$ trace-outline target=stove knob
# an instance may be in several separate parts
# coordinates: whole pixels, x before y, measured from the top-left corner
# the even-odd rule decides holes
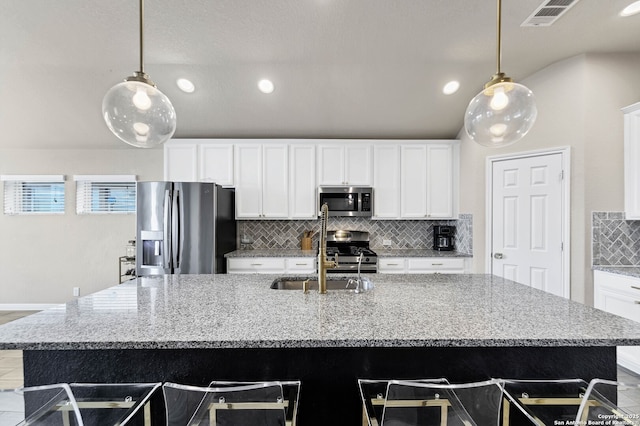
[[[365,258],[365,262],[369,262],[371,260],[368,258],[369,257]]]

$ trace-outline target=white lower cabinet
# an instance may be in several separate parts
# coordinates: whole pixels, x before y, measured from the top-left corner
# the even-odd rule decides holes
[[[286,272],[289,273],[300,274],[307,273],[312,274],[316,273],[316,258],[304,257],[306,258],[286,258]]]
[[[391,274],[395,273],[400,274],[427,274],[431,273],[454,274],[462,274],[466,272],[466,260],[463,258],[446,258],[438,257],[434,258],[416,257],[410,257],[406,258],[378,258],[378,272]]]
[[[294,257],[295,258],[273,257],[244,257],[240,258],[227,258],[227,274],[282,274],[286,273],[299,274],[311,274],[315,273],[315,258],[306,257],[302,258]]]
[[[618,315],[631,320],[640,322],[640,278],[636,278],[602,271],[594,271],[594,307],[610,313]],[[636,373],[640,373],[640,347],[618,347],[618,363],[624,367],[630,369]]]
[[[406,258],[378,258],[378,273],[386,273],[391,274],[396,273],[401,274],[406,273]]]

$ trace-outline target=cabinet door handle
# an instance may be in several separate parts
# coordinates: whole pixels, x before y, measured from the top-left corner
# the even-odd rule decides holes
[[[638,290],[640,290],[640,287],[631,285],[631,288]]]

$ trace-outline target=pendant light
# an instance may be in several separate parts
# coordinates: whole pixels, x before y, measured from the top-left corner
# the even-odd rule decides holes
[[[175,111],[169,99],[160,91],[156,87],[144,70],[143,53],[144,0],[140,0],[140,70],[113,87],[105,95],[102,105],[102,111],[105,122],[111,131],[121,140],[136,147],[150,148],[162,144],[171,138],[176,128],[176,116]]]
[[[497,72],[478,95],[472,99],[467,108],[464,119],[464,126],[469,137],[479,144],[490,147],[500,147],[509,145],[523,138],[534,124],[537,114],[537,109],[532,91],[523,85],[514,82],[501,71],[501,0],[497,0]]]

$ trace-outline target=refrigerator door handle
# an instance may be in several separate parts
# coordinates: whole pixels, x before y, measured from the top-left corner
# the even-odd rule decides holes
[[[163,247],[163,268],[166,269],[171,267],[170,262],[170,249],[171,233],[169,227],[171,216],[171,203],[172,199],[171,194],[169,190],[165,190],[164,205],[164,224]]]
[[[173,265],[171,266],[175,269],[180,267],[179,257],[180,253],[180,249],[179,244],[181,238],[179,226],[181,219],[181,213],[179,209],[181,201],[180,192],[179,190],[175,190],[173,198],[172,209],[171,225],[172,243],[172,259]]]
[[[176,226],[178,229],[178,236],[177,267],[182,267],[183,256],[184,250],[184,234],[185,236],[184,228],[185,224],[184,224],[186,216],[185,213],[184,198],[181,194],[178,199],[178,203],[179,219]]]

